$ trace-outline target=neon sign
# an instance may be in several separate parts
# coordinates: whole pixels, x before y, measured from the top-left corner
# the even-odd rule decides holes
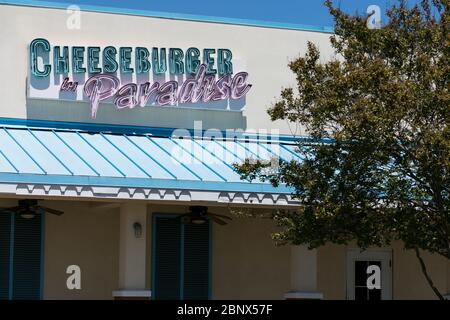
[[[202,50],[192,47],[185,50],[178,48],[167,48],[122,47],[118,48],[111,46],[104,47],[52,46],[46,39],[34,39],[30,44],[30,72],[34,82],[45,81],[51,77],[58,86],[60,92],[82,95],[82,99],[89,101],[91,108],[91,117],[96,117],[100,102],[111,101],[119,109],[139,107],[150,105],[160,106],[205,103],[223,100],[238,100],[244,97],[252,87],[248,82],[248,73],[244,71],[234,73],[233,55],[230,49],[215,49],[207,48]],[[32,90],[35,94],[43,85],[37,85]],[[34,96],[43,97],[39,93]]]

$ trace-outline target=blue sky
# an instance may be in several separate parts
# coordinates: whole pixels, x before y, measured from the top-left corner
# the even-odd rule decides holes
[[[332,18],[328,13],[327,9],[323,5],[323,0],[223,0],[219,1],[209,0],[125,0],[121,1],[115,0],[72,0],[68,1],[62,0],[46,0],[46,2],[56,2],[83,5],[92,5],[145,10],[169,12],[232,18],[258,20],[274,22],[291,23],[318,26],[333,26]],[[346,12],[353,13],[365,14],[366,8],[370,5],[379,5],[383,13],[386,7],[397,2],[394,0],[334,0],[335,3],[340,5]],[[409,3],[416,3],[418,0],[408,0]]]

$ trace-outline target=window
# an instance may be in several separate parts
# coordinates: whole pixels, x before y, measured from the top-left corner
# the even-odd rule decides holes
[[[157,299],[208,299],[210,290],[210,235],[211,227],[209,222],[202,224],[183,224],[177,216],[155,216],[153,223],[153,248],[152,252],[153,268],[152,295]]]
[[[381,261],[354,261],[355,265],[355,270],[354,274],[355,278],[355,300],[381,300],[381,289],[367,289],[367,269],[370,265],[374,265],[378,266],[381,270]]]
[[[392,259],[392,252],[389,250],[383,250],[369,249],[365,251],[361,251],[358,249],[353,250],[349,250],[347,254],[347,298],[351,300],[387,300],[392,299],[392,267],[391,263]],[[368,288],[367,284],[368,278],[372,273],[368,274],[368,266],[378,266],[379,274],[378,273],[380,288]]]
[[[0,212],[0,299],[25,299],[29,300],[41,298],[42,260],[43,236],[42,238],[43,215],[37,215],[32,218],[24,218],[17,214]]]

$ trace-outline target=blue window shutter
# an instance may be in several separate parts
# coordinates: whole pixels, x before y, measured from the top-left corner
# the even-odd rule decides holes
[[[154,247],[154,266],[155,270],[154,271],[154,295],[155,299],[180,299],[180,255],[181,231],[179,219],[171,217],[157,217],[154,221],[155,225],[153,229],[155,233],[154,238],[155,242]]]
[[[209,272],[210,232],[210,223],[198,224],[188,224],[184,225],[184,280],[183,299],[190,299],[205,300],[209,298]]]
[[[9,291],[10,269],[10,247],[11,225],[11,220],[12,214],[5,212],[0,212],[0,299],[4,300],[9,299]]]
[[[19,215],[15,215],[14,232],[14,248],[13,271],[13,299],[25,299],[29,300],[40,299],[41,287],[41,237],[42,215],[38,214],[33,219],[27,219],[23,218]]]

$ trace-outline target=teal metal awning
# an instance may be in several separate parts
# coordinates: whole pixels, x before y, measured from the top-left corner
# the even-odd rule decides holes
[[[162,188],[166,189],[287,194],[292,190],[282,185],[276,188],[267,183],[243,181],[233,168],[233,163],[241,163],[247,158],[266,160],[279,157],[284,160],[301,160],[295,150],[296,146],[292,139],[276,139],[269,137],[262,139],[205,139],[188,137],[178,138],[168,135],[169,129],[157,129],[153,130],[136,127],[125,130],[105,126],[62,124],[57,125],[36,121],[0,120],[0,183],[27,183],[57,185],[93,186],[139,188]]]

